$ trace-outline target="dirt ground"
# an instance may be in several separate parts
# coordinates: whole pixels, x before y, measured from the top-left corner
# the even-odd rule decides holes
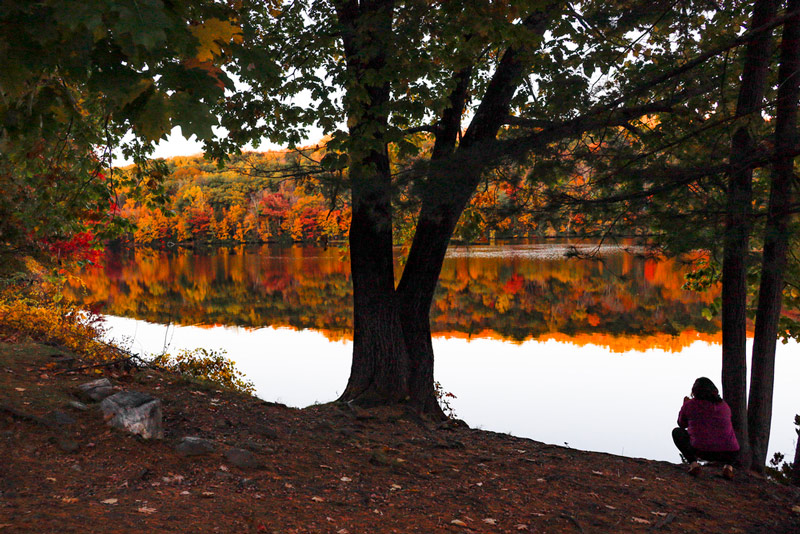
[[[408,533],[465,532],[614,533],[619,532],[800,533],[800,491],[739,472],[732,482],[722,479],[718,468],[709,466],[698,479],[689,476],[681,465],[577,450],[465,427],[455,422],[432,423],[400,409],[361,410],[333,404],[297,410],[155,370],[66,372],[80,364],[59,348],[33,343],[0,343],[0,533],[205,533]],[[85,411],[70,405],[76,385],[107,376],[118,389],[146,392],[162,399],[165,434],[164,440],[145,440],[107,425],[95,404]],[[186,435],[214,441],[214,452],[186,457],[175,446]],[[225,455],[232,447],[251,451],[259,465],[242,469]]]

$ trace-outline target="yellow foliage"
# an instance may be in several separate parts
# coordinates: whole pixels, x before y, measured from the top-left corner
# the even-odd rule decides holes
[[[233,362],[224,356],[224,352],[202,349],[183,350],[176,357],[166,353],[156,357],[151,363],[155,365],[183,375],[212,382],[223,387],[250,394],[254,393],[254,386],[252,382],[245,379],[241,373],[236,369]]]
[[[31,339],[36,341],[52,343],[66,348],[85,359],[93,361],[106,361],[119,357],[121,353],[117,348],[102,341],[103,329],[99,321],[99,317],[62,298],[61,293],[54,287],[47,284],[36,283],[32,285],[5,285],[0,288],[0,339],[5,340]]]
[[[231,22],[218,19],[209,19],[201,24],[192,28],[192,33],[199,42],[196,55],[196,59],[201,62],[210,61],[216,56],[221,54],[223,45],[231,42],[241,42],[242,38],[240,28]]]

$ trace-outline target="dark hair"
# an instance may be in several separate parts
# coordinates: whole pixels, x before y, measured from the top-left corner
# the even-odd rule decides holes
[[[699,377],[694,383],[692,390],[692,396],[696,399],[708,401],[716,403],[722,402],[718,389],[710,379],[705,377]]]

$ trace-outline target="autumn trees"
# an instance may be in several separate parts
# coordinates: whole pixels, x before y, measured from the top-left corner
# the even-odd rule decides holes
[[[221,68],[225,45],[235,39],[235,29],[228,20],[233,14],[225,2],[141,0],[135,3],[106,0],[90,3],[70,0],[4,1],[0,13],[0,255],[4,264],[27,253],[39,252],[44,243],[65,241],[76,235],[112,235],[119,227],[117,193],[123,186],[129,195],[157,199],[161,169],[144,161],[150,144],[177,125],[186,133],[209,139],[217,120],[212,109],[233,85]],[[110,170],[112,151],[128,131],[134,135],[126,140],[124,151],[141,163],[138,174],[122,175]]]

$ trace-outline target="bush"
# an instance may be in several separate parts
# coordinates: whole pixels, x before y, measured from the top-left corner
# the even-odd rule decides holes
[[[229,389],[249,394],[254,393],[254,386],[252,382],[245,379],[242,373],[235,368],[234,362],[226,358],[223,351],[216,351],[200,348],[192,350],[183,350],[176,356],[165,354],[159,355],[151,361],[152,365],[194,378],[208,381]]]
[[[123,354],[119,349],[102,341],[103,334],[102,317],[90,312],[63,298],[57,283],[48,282],[33,273],[0,281],[0,341],[21,341],[28,340],[47,343],[63,347],[87,360],[98,362],[107,361],[118,357]]]

